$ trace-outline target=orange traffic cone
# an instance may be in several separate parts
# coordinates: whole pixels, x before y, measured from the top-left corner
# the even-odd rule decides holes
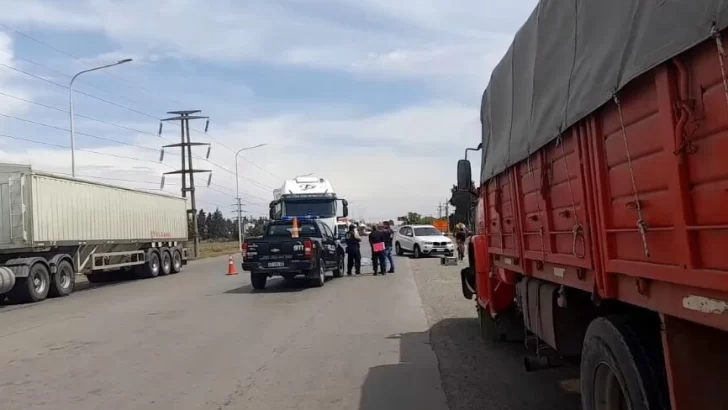
[[[238,273],[235,266],[232,255],[230,255],[229,258],[229,262],[228,271],[226,275],[230,276],[235,275],[239,274]]]

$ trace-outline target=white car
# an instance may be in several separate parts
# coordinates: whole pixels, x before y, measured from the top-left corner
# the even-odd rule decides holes
[[[411,252],[416,259],[424,255],[432,255],[439,254],[449,256],[454,254],[455,248],[451,239],[445,236],[438,229],[431,225],[405,225],[400,227],[394,236],[394,243],[396,254],[401,256],[406,252]]]

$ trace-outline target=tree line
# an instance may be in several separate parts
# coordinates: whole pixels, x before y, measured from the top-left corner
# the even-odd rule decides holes
[[[223,213],[218,208],[211,212],[207,212],[203,209],[200,209],[197,216],[198,223],[197,230],[200,240],[215,240],[219,241],[228,240],[237,240],[238,236],[238,226],[237,219],[232,219],[224,217]],[[243,224],[245,236],[258,236],[263,234],[264,226],[269,220],[262,217],[257,218],[247,217],[243,217]]]

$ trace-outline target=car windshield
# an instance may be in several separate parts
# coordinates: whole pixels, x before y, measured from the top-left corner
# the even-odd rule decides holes
[[[286,216],[302,216],[311,215],[323,218],[328,218],[336,216],[336,204],[335,200],[328,200],[316,199],[314,200],[294,200],[296,201],[286,200],[284,203],[284,211]]]
[[[292,223],[278,223],[269,226],[266,233],[266,236],[271,236],[292,238],[293,227]],[[303,223],[299,222],[299,236],[312,237],[321,237],[317,231],[315,226],[311,223]]]
[[[418,228],[414,228],[414,232],[415,236],[419,237],[430,236],[442,236],[442,233],[440,231],[433,227],[422,227]]]

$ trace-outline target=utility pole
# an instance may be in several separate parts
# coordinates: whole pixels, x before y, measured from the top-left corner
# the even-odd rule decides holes
[[[450,220],[449,215],[450,217],[449,208],[449,202],[446,198],[445,205],[445,218],[447,222],[447,233],[450,233]]]
[[[240,252],[242,249],[242,241],[244,237],[244,217],[242,216],[244,212],[243,205],[239,196],[236,200],[236,204],[230,205],[234,207],[234,211],[237,215],[238,237]]]
[[[443,214],[443,210],[444,208],[442,203],[439,203],[438,206],[438,215],[439,215],[438,219],[442,219]]]
[[[193,115],[201,112],[201,110],[182,110],[180,111],[169,111],[168,114],[174,115],[173,117],[162,119],[159,128],[159,134],[161,135],[163,122],[170,121],[180,121],[181,137],[181,142],[178,144],[172,144],[163,146],[160,157],[160,163],[163,159],[164,155],[164,148],[181,147],[181,169],[164,173],[162,179],[161,188],[163,188],[166,175],[181,175],[182,185],[181,194],[186,199],[188,191],[190,193],[191,203],[191,208],[188,212],[188,220],[192,220],[191,238],[193,242],[193,252],[195,258],[199,258],[199,247],[198,218],[196,206],[195,181],[194,178],[194,173],[209,173],[207,184],[209,186],[211,182],[211,170],[194,169],[192,161],[192,146],[208,146],[206,157],[207,160],[210,155],[211,143],[191,142],[189,121],[197,119],[206,119],[205,133],[209,126],[209,117],[196,115]],[[189,185],[186,183],[189,177]]]

